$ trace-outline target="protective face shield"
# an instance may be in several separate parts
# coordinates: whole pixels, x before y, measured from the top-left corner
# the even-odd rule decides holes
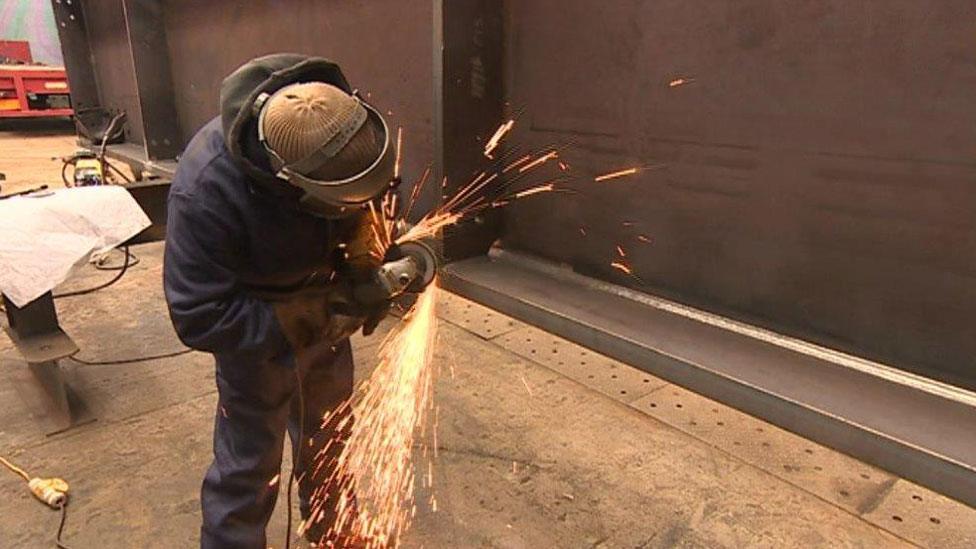
[[[381,196],[398,183],[394,178],[395,152],[388,127],[381,114],[354,93],[350,95],[331,85],[319,82],[287,85],[273,94],[262,94],[255,103],[258,114],[258,137],[267,153],[277,177],[305,191],[299,202],[308,211],[329,218],[344,217],[355,213],[364,205]]]

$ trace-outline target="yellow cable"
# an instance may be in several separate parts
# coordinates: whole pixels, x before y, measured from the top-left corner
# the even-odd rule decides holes
[[[25,481],[30,482],[31,478],[24,470],[18,467],[6,459],[0,456],[0,463],[2,463],[13,472],[23,477]]]

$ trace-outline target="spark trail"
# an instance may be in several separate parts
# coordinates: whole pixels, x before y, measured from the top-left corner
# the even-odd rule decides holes
[[[419,431],[432,407],[432,383],[434,374],[431,362],[436,334],[436,282],[422,293],[408,315],[380,345],[379,363],[367,382],[360,386],[354,404],[338,409],[323,419],[325,424],[350,412],[356,419],[343,449],[333,463],[323,462],[318,466],[333,466],[333,472],[314,494],[311,516],[313,521],[329,512],[324,506],[337,500],[337,519],[320,543],[331,540],[357,539],[369,549],[398,546],[400,536],[409,527],[412,517],[414,490],[413,447]],[[329,454],[327,446],[318,457],[325,460]],[[427,479],[431,483],[432,471]]]
[[[315,457],[311,477],[317,484],[312,495],[310,517],[299,526],[302,530],[328,524],[328,529],[319,542],[323,547],[365,547],[369,549],[397,547],[417,511],[415,481],[428,488],[434,483],[432,462],[420,479],[415,479],[415,447],[419,441],[424,459],[431,460],[436,454],[436,410],[433,406],[432,388],[436,370],[431,360],[437,335],[436,300],[436,279],[379,345],[379,365],[357,389],[354,397],[322,418],[322,426],[338,434]],[[411,228],[404,223],[431,172],[426,170],[403,205],[392,192],[379,203],[369,205],[368,213],[373,239],[368,253],[382,261],[390,248],[407,241],[438,236],[444,228],[465,221],[480,212],[544,193],[563,191],[564,176],[543,183],[525,184],[527,175],[559,157],[556,150],[526,154],[513,161],[499,158],[493,167],[480,172],[451,195],[444,194],[442,204],[423,215]],[[501,125],[484,149],[489,159],[515,123],[511,120]],[[429,453],[425,438],[426,420],[434,408],[433,451]],[[399,177],[402,132],[398,130],[396,172]],[[622,255],[614,267],[632,273]],[[616,178],[638,171],[636,167],[627,173],[607,174]],[[449,187],[446,177],[440,184],[442,193]],[[436,511],[437,500],[431,495],[429,505]],[[511,181],[499,178],[510,171]],[[559,162],[559,170],[564,172],[568,166]]]
[[[312,478],[327,477],[313,490],[310,517],[300,524],[300,530],[310,529],[328,518],[331,524],[319,543],[342,547],[355,542],[370,548],[398,546],[416,511],[414,488],[414,442],[419,435],[422,439],[425,420],[432,405],[432,383],[435,371],[431,363],[437,323],[435,308],[437,290],[435,283],[419,296],[417,302],[380,345],[379,364],[369,378],[358,387],[355,397],[322,418],[322,427],[333,425],[339,434],[315,456]],[[368,252],[381,261],[392,246],[406,241],[435,236],[443,229],[501,201],[507,202],[556,189],[554,181],[511,193],[504,185],[493,185],[500,174],[483,171],[406,231],[402,220],[412,208],[429,176],[429,168],[414,186],[405,208],[391,192],[378,204],[370,204],[368,214],[373,238]],[[518,162],[524,173],[556,156],[552,151],[526,166],[529,156]],[[396,171],[399,176],[403,132],[398,132]],[[433,482],[433,465],[429,462],[424,484],[429,488]],[[500,128],[492,150],[511,127],[511,123]],[[432,497],[429,504],[436,509],[436,500]],[[425,446],[424,457],[430,458]]]

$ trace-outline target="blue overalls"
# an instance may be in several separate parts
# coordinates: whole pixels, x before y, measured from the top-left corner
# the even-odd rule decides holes
[[[214,458],[203,483],[201,500],[203,515],[201,542],[203,548],[266,548],[265,528],[275,505],[279,487],[271,481],[279,475],[286,429],[295,448],[302,448],[302,461],[295,470],[299,478],[309,460],[332,435],[328,428],[319,432],[322,415],[350,396],[353,388],[353,359],[348,339],[337,345],[318,345],[295,356],[270,303],[254,295],[252,288],[286,288],[301,282],[309,273],[333,267],[340,229],[336,223],[301,212],[291,202],[251,185],[227,151],[219,117],[202,128],[190,143],[182,157],[170,191],[164,266],[164,288],[175,330],[185,345],[214,354],[219,400],[214,429]],[[302,377],[305,399],[305,441],[298,441],[298,399],[296,395],[296,372]],[[303,478],[298,487],[304,513],[308,513],[308,497],[317,479]],[[281,474],[281,482],[287,482],[287,474]]]

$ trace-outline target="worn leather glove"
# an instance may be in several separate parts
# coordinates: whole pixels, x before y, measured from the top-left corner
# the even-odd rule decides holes
[[[301,351],[319,343],[335,344],[349,337],[363,326],[370,318],[372,311],[367,310],[356,304],[352,298],[352,292],[348,284],[336,283],[323,286],[306,288],[273,302],[275,313],[286,337],[295,351]]]

